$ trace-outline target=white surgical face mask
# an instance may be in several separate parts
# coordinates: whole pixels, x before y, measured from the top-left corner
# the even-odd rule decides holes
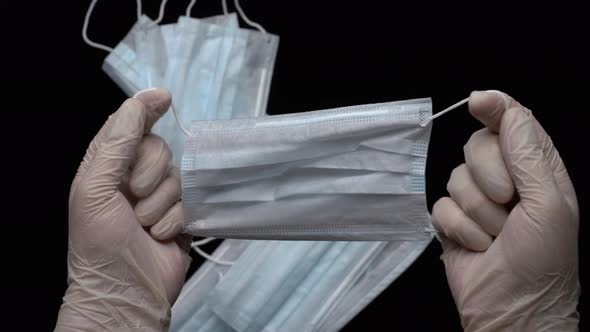
[[[407,101],[359,106],[296,114],[212,122],[198,121],[192,123],[182,162],[183,201],[187,220],[186,231],[194,235],[230,238],[320,240],[420,240],[429,238],[433,232],[426,204],[424,172],[431,125],[425,123],[431,115],[431,103],[429,98]]]

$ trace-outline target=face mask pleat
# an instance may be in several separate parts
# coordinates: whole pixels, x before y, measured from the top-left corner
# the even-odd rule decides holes
[[[272,178],[229,185],[204,188],[186,188],[183,197],[189,203],[207,203],[212,204],[230,202],[265,202],[282,200],[304,195],[355,194],[387,194],[391,195],[412,193],[413,188],[412,183],[415,176],[409,174],[402,176],[394,176],[389,172],[380,172],[361,170],[304,168],[306,169],[295,169],[286,172],[276,179]]]
[[[368,151],[363,147],[359,147],[356,151],[338,154],[331,156],[312,158],[296,162],[288,162],[246,167],[218,169],[203,169],[186,171],[185,183],[182,184],[187,188],[198,187],[209,187],[224,186],[252,181],[261,180],[279,176],[293,169],[330,169],[353,170],[366,170],[371,171],[415,174],[416,169],[411,166],[416,163],[425,164],[426,158],[424,157],[376,151]],[[198,171],[199,176],[195,176]]]
[[[190,233],[198,233],[202,236],[259,239],[302,239],[325,240],[403,240],[422,239],[434,232],[429,224],[425,203],[418,202],[422,199],[419,194],[391,196],[387,195],[345,195],[308,195],[274,202],[202,204],[194,203],[194,216],[198,218],[185,226]],[[335,204],[339,205],[338,209],[326,208]],[[280,214],[275,213],[280,209]]]

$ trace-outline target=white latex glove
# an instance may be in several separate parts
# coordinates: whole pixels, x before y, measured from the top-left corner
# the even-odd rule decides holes
[[[164,141],[155,135],[145,134],[170,105],[170,96],[165,90],[153,89],[127,101],[110,117],[90,145],[71,187],[69,203],[68,287],[59,314],[56,331],[164,331],[169,327],[171,305],[180,292],[190,261],[186,250],[190,240],[179,235],[182,228],[183,216],[180,201],[180,182],[177,171],[170,167],[171,153]]]
[[[470,113],[488,127],[473,134],[464,149],[466,163],[459,166],[452,172],[447,188],[451,197],[441,198],[433,208],[433,223],[440,233],[444,252],[442,258],[444,262],[448,281],[466,331],[576,331],[579,318],[576,308],[580,290],[578,275],[578,209],[575,192],[564,165],[550,138],[529,111],[507,95],[497,91],[472,93],[469,100]]]

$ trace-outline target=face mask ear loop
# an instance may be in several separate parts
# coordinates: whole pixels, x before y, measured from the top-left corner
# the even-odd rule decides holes
[[[423,128],[427,125],[433,120],[457,108],[461,106],[469,101],[469,97],[466,98],[458,102],[435,114],[426,119],[427,120],[420,124]]]
[[[187,8],[185,16],[190,17],[192,9],[196,2],[196,0],[191,0]],[[224,15],[228,15],[227,2],[226,0],[222,0],[222,7],[223,13]]]
[[[228,15],[227,0],[223,0],[221,1],[222,5],[222,8],[224,15]]]
[[[99,49],[109,52],[111,52],[114,50],[111,47],[92,41],[88,38],[87,31],[91,14],[98,0],[92,0],[87,11],[83,24],[82,31],[82,37],[85,42],[90,46]],[[141,17],[142,8],[142,4],[141,0],[136,0],[136,4],[137,20],[139,21]]]
[[[217,238],[210,237],[200,240],[191,242],[191,246],[199,246],[204,245],[211,242],[215,240]]]
[[[205,238],[205,239],[193,242],[191,246],[198,254],[204,258],[213,262],[220,265],[226,265],[230,266],[234,264],[234,262],[226,261],[218,259],[204,252],[204,251],[199,247],[216,239],[214,238]]]
[[[188,6],[187,7],[186,11],[185,16],[190,17],[191,17],[191,13],[192,9],[196,2],[196,0],[191,0]]]
[[[182,125],[180,121],[174,105],[174,104],[173,100],[171,103],[171,107],[173,111],[173,115],[176,121],[177,125],[181,130],[188,138],[193,137],[192,133],[191,133]],[[137,92],[133,97],[134,98],[138,96],[139,94],[153,90],[157,89],[155,88],[149,88]]]
[[[250,26],[254,28],[255,28],[261,32],[266,34],[267,32],[260,24],[249,19],[246,15],[239,3],[239,0],[234,0],[234,4],[241,18]]]
[[[95,6],[98,0],[92,0],[89,6],[83,23],[82,32],[82,37],[85,42],[90,46],[99,49],[109,52],[113,52],[113,48],[110,47],[103,44],[97,43],[89,39],[87,33],[88,26],[90,17]],[[140,10],[142,9],[138,9],[138,13]]]
[[[142,13],[142,4],[141,0],[136,0],[137,19],[139,21],[141,17]]]
[[[185,128],[184,127],[181,123],[178,116],[176,109],[173,102],[171,104],[171,109],[172,107],[174,117],[179,128],[187,137],[193,137],[192,133]]]
[[[159,13],[157,18],[153,23],[151,26],[153,26],[159,24],[163,19],[165,11],[165,7],[168,0],[162,0],[161,5],[160,3]]]

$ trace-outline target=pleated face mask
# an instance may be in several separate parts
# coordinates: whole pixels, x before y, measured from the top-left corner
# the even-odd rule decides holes
[[[405,101],[358,106],[295,114],[223,121],[196,121],[192,123],[182,162],[182,183],[187,232],[194,235],[210,237],[261,239],[333,240],[417,240],[430,238],[433,231],[426,205],[424,172],[431,128],[429,120],[432,115],[431,101],[427,98]]]
[[[176,120],[186,127],[194,120],[210,120],[264,114],[279,40],[278,36],[268,33],[258,24],[247,19],[241,8],[237,8],[244,19],[259,30],[240,29],[236,14],[228,12],[224,1],[224,15],[200,19],[189,17],[195,1],[191,1],[184,16],[180,17],[177,23],[158,25],[163,17],[166,0],[161,2],[159,18],[153,21],[141,13],[141,2],[138,1],[138,20],[122,41],[113,48],[93,42],[87,38],[88,21],[97,0],[93,0],[89,7],[83,27],[83,38],[89,45],[110,52],[103,62],[103,69],[126,94],[131,96],[141,90],[153,87],[165,87],[170,91],[176,105],[177,119],[166,113],[153,127],[152,132],[162,137],[172,150],[174,165],[180,166],[184,145],[184,137],[176,125]]]

